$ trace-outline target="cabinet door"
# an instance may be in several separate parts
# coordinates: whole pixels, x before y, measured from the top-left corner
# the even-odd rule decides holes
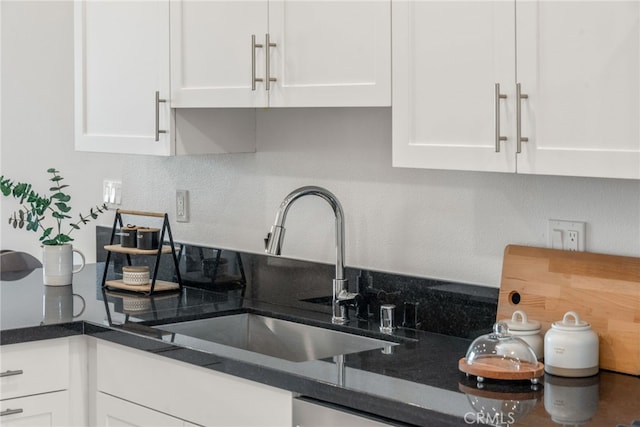
[[[579,1],[573,2],[523,1],[517,3],[518,58],[517,78],[528,98],[522,101],[522,117],[523,135],[528,138],[517,161],[518,172],[541,174],[626,178],[640,179],[640,3],[636,1]]]
[[[291,425],[292,397],[290,392],[222,373],[187,364],[155,354],[148,353],[123,346],[98,340],[97,349],[97,389],[102,392],[194,423],[211,427],[238,427],[287,426]]]
[[[252,35],[254,35],[256,45],[263,45],[265,36],[267,32],[268,4],[267,0],[255,0],[239,1],[233,0],[211,1],[183,0],[185,1],[170,1],[172,107],[261,107],[267,105],[267,94],[264,88],[264,82],[256,82],[255,89],[252,89],[252,73],[255,77],[264,79],[266,50],[263,46],[252,49]]]
[[[393,21],[393,89],[393,165],[404,167],[515,172],[515,143],[513,131],[514,116],[511,110],[515,88],[515,56],[514,1],[418,1],[394,0],[392,13]],[[502,94],[507,95],[506,99],[496,99],[495,83],[500,84]],[[496,153],[496,137],[498,132],[507,139],[500,142]],[[500,129],[497,129],[496,106],[500,107]]]
[[[139,154],[172,155],[174,149],[172,141],[172,124],[169,100],[169,1],[110,1],[84,0],[75,2],[75,150]],[[159,96],[167,102],[156,102],[156,92]]]
[[[34,426],[47,427],[65,427],[69,426],[69,407],[68,394],[65,390],[58,392],[48,393],[13,399],[5,400],[0,402],[0,424],[4,427],[15,427],[19,426],[30,427]]]
[[[373,106],[389,106],[391,101],[391,7],[390,0],[351,0],[347,1],[319,0],[302,1],[296,0],[270,0],[269,5],[269,31],[271,40],[276,46],[270,48],[270,75],[278,80],[272,83],[269,93],[269,104],[273,107]]]
[[[181,420],[162,413],[103,393],[97,393],[96,406],[97,426],[102,427],[140,427],[145,426],[168,427],[183,427],[185,423]]]

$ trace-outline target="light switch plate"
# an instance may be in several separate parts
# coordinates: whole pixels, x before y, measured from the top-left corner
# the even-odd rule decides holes
[[[105,179],[103,182],[103,202],[109,205],[116,206],[121,205],[122,191],[122,181],[109,180]]]
[[[189,207],[188,190],[176,190],[176,218],[177,222],[189,222]]]

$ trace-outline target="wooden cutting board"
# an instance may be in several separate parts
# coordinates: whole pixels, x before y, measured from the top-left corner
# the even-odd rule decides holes
[[[576,311],[582,319],[590,323],[599,336],[600,368],[640,376],[640,258],[608,255],[583,252],[573,252],[543,248],[510,245],[505,248],[497,314],[497,320],[510,318],[515,310],[523,310],[529,319],[541,321],[543,334],[549,328],[552,322],[561,320],[566,311]]]

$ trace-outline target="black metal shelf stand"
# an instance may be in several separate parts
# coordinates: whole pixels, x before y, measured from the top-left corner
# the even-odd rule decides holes
[[[107,281],[107,277],[112,254],[114,252],[121,253],[126,255],[128,265],[132,265],[131,259],[131,255],[155,255],[155,263],[153,267],[153,273],[150,278],[150,284],[149,291],[144,293],[149,296],[155,292],[156,281],[161,257],[165,248],[164,242],[166,234],[169,240],[170,251],[173,261],[175,276],[177,280],[178,289],[181,291],[183,288],[182,280],[179,268],[179,254],[176,253],[175,244],[173,238],[167,213],[161,213],[137,211],[117,209],[110,239],[110,247],[105,247],[107,254],[105,266],[102,281],[102,288],[110,287]],[[157,250],[139,250],[135,248],[114,248],[117,231],[123,227],[122,215],[133,215],[151,217],[163,218],[163,223],[158,240],[158,246]],[[180,245],[180,254],[184,246]],[[121,291],[123,289],[115,286],[113,286]]]

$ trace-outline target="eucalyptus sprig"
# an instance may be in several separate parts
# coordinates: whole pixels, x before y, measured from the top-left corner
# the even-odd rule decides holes
[[[59,175],[59,171],[54,168],[50,168],[46,171],[53,175],[49,180],[54,184],[48,189],[52,194],[48,197],[36,193],[30,183],[15,182],[0,175],[0,190],[4,196],[16,198],[21,206],[9,218],[9,223],[15,228],[36,232],[41,231],[40,241],[45,245],[60,245],[74,241],[69,235],[75,230],[80,229],[81,225],[87,224],[91,219],[97,219],[98,215],[109,209],[106,204],[96,205],[95,208],[91,208],[88,215],[79,214],[79,220],[69,222],[69,229],[68,233],[63,233],[63,222],[72,219],[70,212],[72,208],[69,204],[72,197],[62,190],[70,186],[61,183],[64,178]],[[52,216],[55,226],[45,226],[43,223],[48,215]]]

